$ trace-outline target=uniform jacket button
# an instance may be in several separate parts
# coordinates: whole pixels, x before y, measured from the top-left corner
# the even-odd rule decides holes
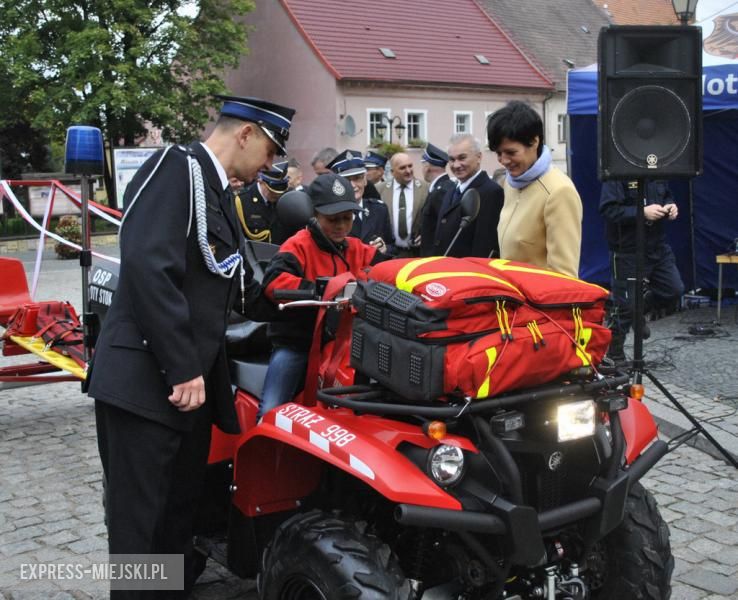
[[[150,344],[149,343],[147,339],[143,339],[142,342],[143,346],[147,346],[146,347]]]
[[[447,221],[446,217],[445,219],[444,217],[441,221],[441,223],[446,223]]]

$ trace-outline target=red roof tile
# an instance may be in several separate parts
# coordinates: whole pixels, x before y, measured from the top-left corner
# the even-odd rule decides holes
[[[671,0],[594,0],[596,4],[607,11],[615,24],[622,25],[667,25],[678,24]]]
[[[551,81],[525,57],[517,47],[473,0],[374,0],[370,2],[347,2],[343,0],[280,0],[299,30],[330,71],[339,79],[390,82],[427,83],[545,89],[553,87]],[[390,48],[397,58],[386,59],[378,48]],[[480,64],[475,57],[478,53],[489,59],[490,65]]]

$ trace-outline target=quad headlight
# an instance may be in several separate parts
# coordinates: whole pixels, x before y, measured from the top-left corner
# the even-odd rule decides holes
[[[559,405],[557,409],[558,437],[559,442],[575,440],[594,435],[596,410],[594,401],[589,400],[588,400]]]
[[[453,485],[459,481],[464,473],[465,461],[463,451],[459,448],[448,445],[440,445],[433,448],[429,454],[428,465],[428,471],[434,481],[440,485],[445,487]]]

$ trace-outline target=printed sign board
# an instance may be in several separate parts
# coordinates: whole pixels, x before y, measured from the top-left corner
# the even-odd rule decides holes
[[[137,171],[147,159],[157,151],[160,147],[132,147],[128,148],[113,148],[113,161],[115,185],[117,204],[119,208],[123,208],[123,197],[127,186],[134,176]]]

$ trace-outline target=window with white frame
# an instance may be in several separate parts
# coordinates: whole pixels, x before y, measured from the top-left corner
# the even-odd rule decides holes
[[[568,123],[566,114],[558,114],[558,143],[567,143],[568,137]]]
[[[467,133],[472,133],[472,113],[468,111],[454,111],[454,134]]]
[[[427,140],[427,110],[405,110],[406,138],[407,145],[417,145],[422,146]]]
[[[373,145],[379,142],[388,142],[390,138],[389,124],[388,120],[390,116],[390,109],[367,109],[367,121],[368,125],[367,129],[368,139],[367,141],[368,145]]]

